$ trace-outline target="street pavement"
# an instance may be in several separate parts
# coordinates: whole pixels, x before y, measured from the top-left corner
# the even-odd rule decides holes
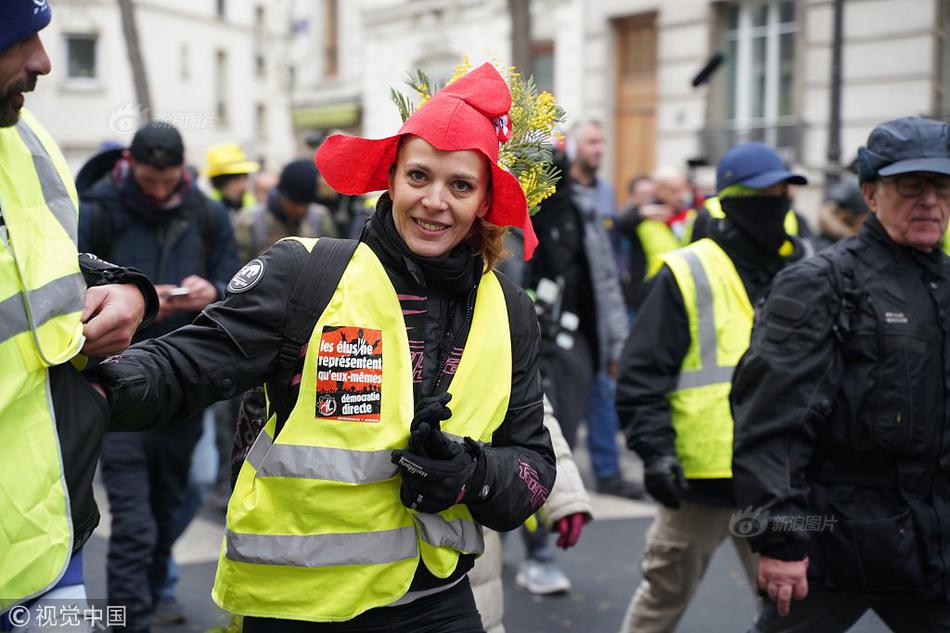
[[[504,548],[505,624],[508,633],[549,633],[563,631],[582,631],[586,633],[617,633],[630,599],[641,578],[638,565],[654,505],[593,494],[595,521],[587,526],[579,545],[566,552],[558,551],[557,562],[572,580],[574,589],[567,595],[537,597],[516,586],[514,581],[524,550],[518,533],[506,535]],[[222,513],[206,508],[195,520],[173,549],[183,572],[177,593],[189,621],[183,625],[155,628],[156,633],[190,633],[204,631],[227,624],[229,617],[212,603],[210,595],[224,524]],[[748,587],[733,547],[727,542],[714,556],[707,574],[677,630],[681,633],[742,633],[748,630],[755,614],[755,600]],[[105,564],[109,521],[105,496],[100,487],[96,492],[103,515],[101,525],[85,550],[85,569],[89,596],[96,599],[105,597]],[[884,633],[889,630],[872,614],[868,614],[852,629],[852,633]],[[634,478],[641,477],[640,465],[633,456],[625,454],[623,469]],[[575,457],[584,476],[589,481],[589,463],[583,450],[578,450]]]

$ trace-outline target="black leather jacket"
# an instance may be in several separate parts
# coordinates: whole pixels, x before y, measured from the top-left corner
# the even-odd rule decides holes
[[[826,587],[860,591],[907,591],[946,601],[950,566],[950,433],[945,433],[950,359],[946,316],[950,306],[950,260],[940,252],[925,253],[893,243],[875,216],[870,216],[857,237],[845,240],[816,256],[778,274],[763,309],[758,311],[750,348],[735,372],[731,399],[735,421],[734,482],[738,506],[749,510],[738,529],[751,535],[753,550],[787,561],[810,557],[809,576]]]

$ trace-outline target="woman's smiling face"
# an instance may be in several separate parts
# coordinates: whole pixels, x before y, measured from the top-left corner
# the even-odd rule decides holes
[[[400,147],[394,167],[390,173],[389,193],[392,199],[394,219],[397,231],[413,253],[427,257],[438,257],[446,254],[467,237],[476,218],[485,216],[491,204],[489,175],[484,156],[475,150],[439,151],[420,137],[408,136]]]

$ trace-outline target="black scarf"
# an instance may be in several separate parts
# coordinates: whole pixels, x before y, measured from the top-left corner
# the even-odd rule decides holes
[[[177,218],[182,217],[186,201],[191,192],[192,186],[192,180],[187,169],[182,170],[182,178],[174,194],[165,203],[157,203],[142,192],[135,180],[128,160],[119,160],[113,170],[112,177],[123,206],[138,218],[148,224],[157,226],[164,225]]]
[[[754,243],[769,255],[776,254],[788,237],[784,227],[785,218],[791,207],[791,199],[785,196],[761,196],[743,197],[728,197],[721,200],[723,213]]]
[[[392,201],[386,192],[380,198],[369,224],[370,238],[375,238],[388,256],[403,262],[417,282],[430,289],[454,295],[466,295],[478,282],[484,265],[481,257],[474,253],[469,241],[465,240],[460,243],[447,254],[439,257],[428,257],[417,255],[411,251],[397,231],[393,216]]]

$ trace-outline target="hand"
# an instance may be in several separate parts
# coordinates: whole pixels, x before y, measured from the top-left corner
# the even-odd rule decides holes
[[[82,352],[88,356],[104,357],[119,353],[128,347],[144,316],[145,301],[139,288],[132,284],[110,284],[87,288],[81,320],[84,324],[83,333],[86,339]]]
[[[664,222],[671,216],[673,215],[674,210],[667,204],[652,203],[640,207],[640,215],[642,219]]]
[[[800,561],[787,561],[761,556],[759,564],[758,581],[759,587],[766,591],[770,599],[776,602],[778,614],[782,617],[786,617],[790,611],[791,599],[802,600],[808,595],[807,569],[809,561],[808,557]]]
[[[417,433],[421,424],[426,423],[430,429],[440,430],[440,422],[450,419],[452,411],[446,406],[453,396],[447,392],[442,394],[422,399],[416,404],[415,413],[410,425],[410,439],[408,447],[410,451],[422,455],[426,455],[424,441],[428,437]]]
[[[559,535],[556,545],[563,549],[567,549],[576,545],[580,538],[586,521],[586,517],[584,513],[575,513],[559,519],[555,524],[555,528]]]
[[[619,360],[612,360],[608,362],[607,372],[609,377],[611,381],[616,382],[618,374],[619,368]]]
[[[683,471],[676,457],[672,455],[665,455],[653,459],[646,464],[644,470],[644,482],[648,492],[656,500],[666,507],[673,509],[679,508],[681,495],[688,487]]]
[[[175,312],[198,312],[217,299],[218,293],[214,285],[207,280],[197,275],[192,275],[183,279],[180,285],[190,290],[189,294],[171,297],[163,297],[162,292],[167,293],[171,288],[165,285],[157,287],[161,301],[160,314],[162,309],[167,308],[169,314]]]
[[[400,498],[405,507],[426,513],[436,513],[462,502],[471,488],[471,481],[476,472],[481,450],[471,438],[465,438],[465,445],[450,440],[440,430],[431,428],[428,422],[422,422],[412,434],[410,445],[416,444],[423,449],[417,452],[411,449],[393,450],[390,460],[399,467],[402,478],[400,489]]]

